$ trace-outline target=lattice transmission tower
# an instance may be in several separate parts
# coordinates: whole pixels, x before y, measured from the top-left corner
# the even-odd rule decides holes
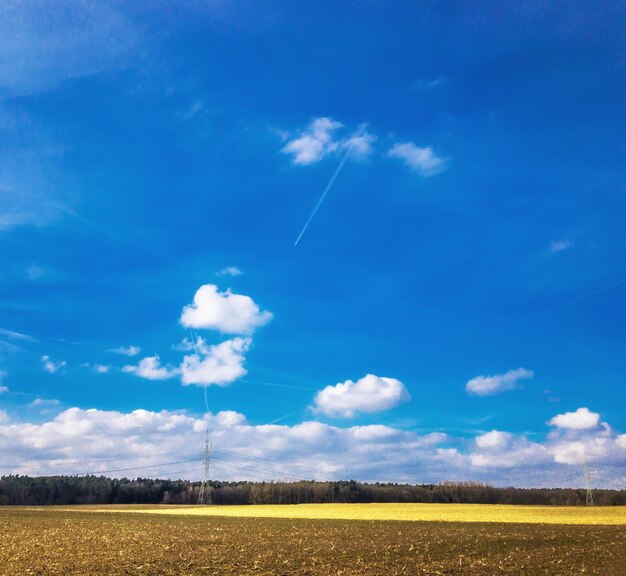
[[[212,505],[212,499],[210,481],[210,471],[212,464],[212,444],[209,437],[208,432],[204,444],[204,448],[200,455],[203,468],[203,480],[200,489],[198,500],[199,505]]]
[[[592,472],[589,467],[585,457],[583,469],[584,473],[586,488],[586,506],[594,506],[593,495],[592,476]]]

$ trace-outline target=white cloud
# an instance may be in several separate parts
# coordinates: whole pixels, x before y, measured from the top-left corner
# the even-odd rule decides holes
[[[338,149],[339,145],[334,139],[333,135],[335,131],[344,125],[327,117],[321,117],[313,120],[306,130],[302,131],[298,137],[291,140],[281,149],[281,152],[292,156],[292,162],[297,165],[308,165],[316,162]]]
[[[331,417],[353,418],[358,413],[374,413],[390,409],[404,402],[410,401],[410,395],[402,382],[396,379],[368,374],[356,382],[350,380],[327,387],[317,393],[314,400],[314,411]]]
[[[351,149],[351,156],[354,158],[365,158],[372,154],[372,145],[376,138],[375,136],[367,132],[365,124],[363,125],[352,135],[343,140],[339,144],[343,150]]]
[[[7,411],[3,410],[0,410],[0,423],[6,422],[10,419],[9,418]]]
[[[242,338],[238,337],[209,347],[202,338],[198,338],[196,345],[199,358],[195,354],[185,356],[181,367],[182,381],[184,385],[195,384],[202,386],[218,385],[225,386],[245,375],[247,371],[243,366],[245,359],[244,353],[248,351],[252,341],[250,338]]]
[[[51,374],[55,373],[62,368],[66,366],[66,361],[52,361],[48,355],[41,356],[41,358],[43,369]]]
[[[620,451],[619,438],[593,436],[576,440],[559,442],[552,445],[551,450],[555,462],[563,464],[574,465],[580,465],[586,462],[593,464],[605,461],[610,461],[619,462],[620,458]],[[622,453],[621,459],[624,460]]]
[[[573,246],[572,242],[563,240],[557,241],[552,241],[550,245],[550,253],[555,254],[569,249]]]
[[[181,342],[173,345],[171,347],[173,350],[185,352],[192,351],[194,350],[194,346],[190,338],[185,337]],[[203,340],[200,338],[198,338],[198,341]]]
[[[249,424],[244,415],[233,411],[225,411],[200,418],[181,412],[136,410],[130,413],[70,408],[41,424],[27,423],[0,425],[0,460],[17,464],[6,473],[31,474],[73,474],[149,466],[159,463],[189,459],[189,464],[163,465],[135,471],[124,470],[107,474],[113,476],[148,476],[198,479],[202,473],[196,456],[208,427],[216,455],[214,477],[226,480],[233,479],[269,480],[284,477],[316,479],[354,478],[375,481],[415,481],[415,469],[419,469],[419,480],[436,482],[450,477],[449,465],[464,459],[454,450],[438,450],[438,445],[449,439],[443,434],[421,435],[378,425],[341,428],[310,421],[290,426]]]
[[[621,448],[626,449],[626,434],[621,434],[623,435],[619,435],[616,439],[616,442],[617,446]]]
[[[120,347],[107,350],[109,352],[130,357],[137,356],[141,351],[141,347],[132,345],[127,347]]]
[[[465,387],[468,394],[481,396],[497,394],[504,391],[517,388],[519,380],[532,378],[534,374],[533,371],[522,368],[511,370],[503,374],[484,376],[478,376],[468,381]]]
[[[254,300],[248,296],[235,294],[228,290],[220,293],[217,286],[210,284],[202,285],[197,291],[192,304],[184,307],[180,320],[181,324],[188,328],[214,329],[227,334],[251,334],[256,328],[266,325],[274,316],[268,311],[261,312]]]
[[[7,393],[9,390],[7,386],[0,386],[0,394],[5,393]]]
[[[54,399],[50,399],[38,398],[29,403],[28,408],[37,409],[38,414],[43,415],[47,415],[53,413],[58,413],[61,405],[61,401]]]
[[[90,369],[99,374],[102,374],[107,373],[110,371],[111,367],[110,365],[106,365],[95,363],[97,364],[92,364],[88,362],[84,362],[80,366]]]
[[[57,406],[61,404],[59,400],[54,399],[50,399],[38,398],[30,402],[29,406],[33,407],[50,406]]]
[[[234,266],[228,266],[219,271],[217,274],[221,276],[238,276],[243,274],[243,273],[238,267]]]
[[[492,430],[475,438],[476,445],[480,448],[485,449],[500,449],[508,445],[512,438],[512,434],[496,430]]]
[[[213,477],[223,480],[245,479],[268,480],[284,477],[324,479],[354,478],[358,480],[427,483],[449,480],[475,480],[501,485],[534,486],[581,486],[583,480],[578,463],[566,464],[562,460],[576,461],[577,449],[561,439],[530,443],[525,437],[512,435],[508,444],[484,448],[466,455],[467,440],[436,433],[424,435],[383,425],[339,427],[308,420],[291,426],[271,424],[251,425],[243,414],[228,410],[200,418],[184,412],[136,410],[128,413],[90,409],[69,408],[43,422],[19,422],[14,418],[0,425],[0,461],[13,464],[2,473],[39,475],[48,474],[72,474],[104,471],[106,475],[163,477],[199,479],[202,472],[196,456],[209,429],[216,457]],[[596,473],[595,486],[622,488],[626,473],[626,440],[613,433],[603,431],[583,440],[586,456]],[[189,463],[163,464],[188,459]],[[114,471],[120,468],[136,468],[131,470]]]
[[[476,450],[469,455],[472,466],[493,471],[494,475],[498,475],[498,470],[508,469],[521,471],[526,467],[528,471],[527,482],[532,480],[535,485],[561,486],[566,485],[580,486],[582,481],[580,465],[586,461],[602,472],[603,482],[612,483],[619,482],[620,475],[626,472],[626,456],[621,450],[622,438],[614,432],[608,424],[604,423],[600,427],[593,429],[558,429],[548,434],[545,442],[531,442],[525,436],[497,431],[492,431],[475,438]]]
[[[139,377],[151,380],[163,380],[171,378],[178,374],[179,372],[166,366],[160,366],[160,359],[158,355],[155,356],[143,358],[138,364],[137,366],[127,365],[122,368],[122,371],[128,373],[132,373]]]
[[[578,409],[574,412],[565,412],[567,413],[557,415],[550,420],[550,424],[559,428],[574,430],[586,430],[598,427],[600,415],[597,413],[590,412],[588,408],[583,407]]]
[[[313,120],[306,129],[297,136],[286,143],[281,152],[292,156],[292,163],[296,165],[307,165],[312,164],[337,151],[351,149],[351,157],[364,159],[372,153],[372,143],[376,140],[375,136],[369,133],[365,124],[361,125],[353,134],[344,138],[336,138],[337,131],[343,127],[341,123],[326,117],[321,117]]]
[[[397,143],[388,151],[388,156],[403,160],[407,166],[424,177],[428,177],[436,175],[446,170],[448,162],[448,160],[437,155],[430,146],[422,148],[409,141],[405,143]]]
[[[565,464],[583,464],[587,459],[586,455],[585,444],[580,441],[573,441],[571,442],[565,442],[556,445],[553,450],[555,462]]]
[[[476,467],[494,470],[499,469],[527,469],[539,466],[545,467],[550,465],[553,461],[552,457],[548,449],[543,445],[529,441],[523,437],[514,438],[511,434],[505,443],[484,448],[481,450],[470,455],[470,461],[471,465]]]

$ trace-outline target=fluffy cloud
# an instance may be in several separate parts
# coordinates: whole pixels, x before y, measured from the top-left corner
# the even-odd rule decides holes
[[[548,467],[553,463],[553,459],[547,447],[538,443],[530,442],[526,438],[509,435],[505,444],[493,445],[472,453],[469,458],[471,465],[479,468],[495,470],[502,469],[521,469],[525,467]],[[546,481],[550,475],[546,473]]]
[[[401,159],[410,168],[424,177],[428,177],[436,175],[444,171],[447,167],[447,159],[438,156],[431,147],[420,148],[410,141],[405,143],[396,143],[388,152],[389,157]]]
[[[556,463],[571,465],[580,465],[586,462],[590,463],[594,465],[604,462],[623,463],[625,459],[623,448],[620,441],[620,437],[604,436],[589,436],[576,440],[556,442],[551,446],[551,452]]]
[[[197,417],[184,412],[136,410],[130,413],[69,408],[41,423],[20,422],[6,414],[0,425],[0,461],[12,464],[1,472],[27,475],[96,473],[132,477],[143,476],[199,479],[203,473],[197,454],[208,428],[214,447],[214,477],[221,480],[245,479],[268,480],[284,477],[324,480],[354,478],[359,480],[427,483],[448,480],[477,480],[502,485],[533,486],[581,486],[584,482],[577,462],[562,463],[568,449],[574,455],[576,448],[561,441],[531,442],[522,436],[511,435],[507,444],[493,442],[468,454],[464,453],[465,440],[438,433],[424,435],[383,425],[339,427],[308,420],[291,426],[271,424],[252,425],[239,412],[227,411]],[[589,461],[597,472],[595,485],[621,488],[626,477],[626,444],[623,438],[605,430],[582,441]]]
[[[181,324],[188,328],[200,328],[217,330],[227,334],[251,334],[256,328],[266,325],[274,316],[268,311],[261,311],[255,302],[249,296],[234,294],[229,290],[219,293],[217,285],[207,284],[200,287],[196,293],[192,304],[184,307],[180,320]]]
[[[214,477],[225,480],[234,479],[270,480],[283,477],[315,479],[336,479],[352,477],[374,481],[437,481],[454,477],[449,467],[462,459],[455,450],[439,448],[440,444],[448,441],[447,436],[439,433],[423,435],[379,425],[341,428],[310,421],[290,426],[249,424],[244,415],[230,410],[198,418],[182,412],[137,410],[129,413],[69,408],[43,424],[28,423],[0,424],[0,460],[16,464],[3,472],[35,475],[95,473],[132,477],[136,475],[162,477],[200,479],[202,471],[197,454],[208,428],[214,448]],[[151,468],[132,471],[144,465]]]
[[[340,142],[340,147],[345,150],[350,149],[352,157],[361,158],[367,158],[372,152],[372,145],[376,138],[375,136],[367,132],[366,126],[363,125],[352,135],[346,138]]]
[[[376,138],[372,134],[368,133],[366,125],[361,125],[352,135],[342,138],[336,138],[336,132],[343,127],[341,123],[326,117],[321,117],[313,120],[306,129],[301,132],[298,136],[288,141],[281,152],[292,156],[292,163],[298,165],[307,165],[315,163],[327,156],[339,150],[350,150],[353,157],[365,158],[372,153],[372,144]]]
[[[224,386],[245,375],[247,371],[243,366],[245,359],[245,355],[251,344],[251,339],[239,337],[208,347],[202,338],[198,338],[196,345],[198,356],[194,354],[185,356],[181,366],[182,382],[187,385],[192,384],[203,386],[217,385]]]
[[[626,443],[622,439],[623,435],[616,434],[608,424],[603,423],[594,429],[581,429],[559,428],[551,431],[543,442],[531,441],[525,436],[495,430],[478,436],[474,440],[475,447],[469,456],[469,463],[476,469],[482,470],[500,483],[533,486],[581,486],[584,481],[580,465],[587,461],[598,473],[596,485],[617,486],[626,479]],[[525,479],[521,478],[525,471]]]
[[[477,447],[485,449],[499,449],[505,447],[511,442],[512,434],[496,430],[492,430],[492,431],[476,437],[475,440]]]
[[[160,366],[160,359],[158,355],[144,358],[136,366],[132,365],[127,365],[122,368],[122,371],[128,373],[132,373],[139,377],[151,380],[163,380],[171,378],[178,374],[178,371],[165,366]]]
[[[598,413],[592,413],[586,406],[578,409],[574,412],[565,412],[567,413],[557,415],[550,420],[550,424],[559,428],[574,430],[586,430],[598,427],[600,417]]]
[[[0,386],[0,394],[8,392],[9,390],[7,386]]]
[[[348,380],[343,383],[339,383],[334,386],[328,386],[316,394],[313,408],[315,412],[332,417],[352,418],[358,413],[374,413],[390,409],[404,402],[410,401],[410,395],[402,382],[396,379],[369,374],[355,382]]]
[[[491,376],[478,376],[472,379],[467,382],[465,388],[468,394],[481,396],[492,395],[508,390],[517,388],[519,380],[533,378],[533,371],[522,368],[514,370],[510,370],[503,374],[499,374]]]
[[[48,355],[43,355],[41,359],[43,369],[51,374],[55,373],[62,368],[66,366],[66,361],[52,361]]]
[[[333,135],[335,131],[344,125],[327,117],[321,117],[313,120],[307,128],[298,137],[291,140],[281,149],[281,152],[292,156],[292,162],[297,165],[305,165],[314,163],[320,160],[327,155],[337,150],[340,145],[334,140]]]
[[[137,355],[141,352],[141,347],[132,345],[127,347],[120,347],[107,350],[113,353],[122,355],[130,357],[133,357]]]

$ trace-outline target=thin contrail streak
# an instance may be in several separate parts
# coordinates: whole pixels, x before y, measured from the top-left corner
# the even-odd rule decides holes
[[[196,358],[199,364],[202,362],[198,352],[193,334],[190,330],[189,332],[191,341]],[[204,398],[206,410],[207,415],[210,412],[208,403],[207,392],[207,386],[204,386]]]
[[[274,387],[294,389],[312,391],[316,390],[316,388],[300,386],[287,384],[282,384],[270,382],[261,381],[246,379],[241,379],[238,381],[254,384],[269,386]]]
[[[554,310],[561,308],[580,301],[584,300],[597,294],[606,291],[624,284],[626,284],[626,277],[618,281],[601,287],[594,290],[549,307],[541,311],[535,313],[515,323],[518,324],[523,322],[543,315]]]
[[[293,246],[297,246],[300,240],[306,231],[308,227],[314,218],[317,212],[334,183],[337,177],[341,171],[352,150],[352,146],[348,146],[347,150],[345,154],[323,192],[316,205],[303,228]]]

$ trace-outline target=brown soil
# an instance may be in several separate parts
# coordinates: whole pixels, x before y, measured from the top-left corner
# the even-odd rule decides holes
[[[482,576],[511,574],[520,576],[590,574],[609,576],[626,576],[626,529],[621,526],[582,526],[358,521],[262,519],[203,517],[182,517],[12,509],[0,509],[0,576],[13,576],[29,574],[50,575],[252,575],[348,576],[353,575],[478,575]]]

